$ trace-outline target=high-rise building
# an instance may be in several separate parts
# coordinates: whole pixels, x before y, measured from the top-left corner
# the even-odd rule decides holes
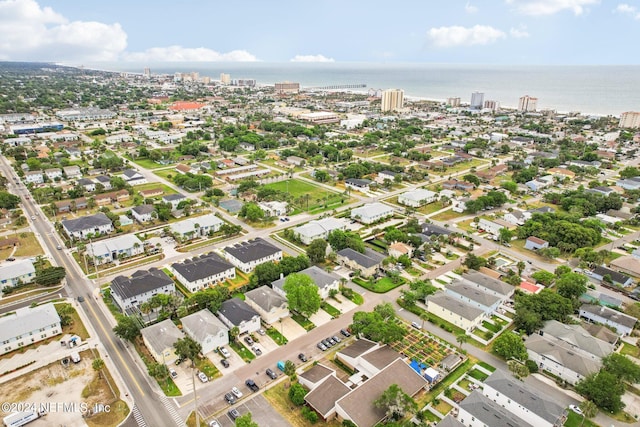
[[[144,77],[145,77],[149,78],[151,73],[149,67],[145,67],[147,68],[144,68],[144,74],[143,72]]]
[[[279,94],[296,93],[298,93],[300,89],[300,85],[299,83],[289,82],[284,82],[280,83],[275,83],[274,88],[275,86],[275,92]]]
[[[500,109],[500,105],[499,101],[492,100],[488,100],[484,102],[484,109],[486,109],[496,112],[494,111],[498,111]]]
[[[640,128],[640,112],[626,112],[621,114],[619,125],[620,128]]]
[[[481,109],[483,108],[484,100],[484,93],[475,91],[477,92],[472,92],[471,99],[470,108],[475,109]]]
[[[452,107],[459,107],[461,103],[461,98],[459,97],[449,97],[451,98],[447,98],[447,100],[446,105]]]
[[[220,80],[223,85],[229,85],[231,82],[231,78],[230,74],[225,73],[221,73],[220,76]]]
[[[404,104],[404,91],[400,89],[390,89],[383,91],[382,95],[381,111],[396,111],[402,109]]]
[[[518,111],[527,112],[531,112],[536,111],[538,98],[532,97],[528,96],[530,95],[526,95],[519,98]]]

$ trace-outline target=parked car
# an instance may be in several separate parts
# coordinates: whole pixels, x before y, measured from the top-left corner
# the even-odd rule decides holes
[[[212,420],[208,422],[208,427],[221,427],[221,426],[217,420]]]
[[[169,368],[169,372],[172,379],[173,379],[177,378],[178,374],[177,373],[173,368]]]
[[[15,258],[13,257],[9,257],[5,260],[10,261],[15,261]]]
[[[341,329],[340,333],[344,336],[346,337],[350,337],[351,335],[348,330],[344,329]]]
[[[203,383],[209,382],[207,381],[209,380],[207,376],[207,375],[202,372],[198,372],[197,377],[198,375],[199,380]]]
[[[421,328],[420,324],[416,322],[412,322],[411,325],[413,327],[417,329],[421,329]]]
[[[249,336],[246,336],[244,339],[245,342],[250,346],[252,346],[254,343],[253,339]]]
[[[226,393],[224,396],[225,400],[230,404],[234,404],[236,401],[236,400],[235,396],[231,393]]]
[[[327,350],[327,347],[325,346],[323,342],[319,342],[317,345],[317,346],[320,350],[325,351]]]
[[[245,385],[254,392],[257,392],[259,389],[258,385],[251,379],[249,379],[245,381]]]
[[[340,343],[341,341],[341,339],[337,336],[334,335],[332,338],[336,343]]]
[[[570,405],[569,404],[569,409],[573,411],[574,412],[579,415],[583,415],[583,413],[581,409],[576,405],[572,405],[574,404]]]
[[[179,358],[175,360],[175,365],[180,365],[183,361],[183,359],[181,358]]]
[[[253,346],[252,349],[257,356],[263,355],[262,354],[262,352],[260,348],[256,346]]]
[[[258,330],[258,333],[263,336],[267,333],[266,332],[265,330],[261,328],[261,329]]]
[[[298,356],[299,360],[301,360],[303,362],[307,362],[307,360],[306,356],[302,353],[301,352]]]
[[[219,350],[220,353],[226,358],[230,357],[230,353],[229,352],[225,347],[220,347]]]
[[[271,379],[276,379],[277,377],[277,373],[269,368],[267,368],[265,372]]]
[[[322,343],[328,348],[332,347],[333,345],[333,344],[329,339],[326,339],[322,340]]]
[[[221,363],[224,368],[228,368],[230,365],[230,363],[225,359],[221,359]]]
[[[234,396],[239,399],[242,398],[243,394],[237,387],[232,387],[231,391]]]
[[[240,413],[234,408],[232,408],[232,409],[228,411],[228,415],[232,421],[234,421],[238,418],[240,417]]]

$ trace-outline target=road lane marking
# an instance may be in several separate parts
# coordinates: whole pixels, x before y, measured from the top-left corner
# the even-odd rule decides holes
[[[87,306],[91,312],[94,318],[98,323],[98,324],[103,331],[107,339],[113,347],[115,352],[136,386],[143,397],[146,396],[140,385],[136,379],[133,375],[128,365],[124,360],[122,356],[118,350],[117,347],[107,332],[104,326],[100,320],[96,315],[96,313],[91,306],[91,304],[87,304]]]

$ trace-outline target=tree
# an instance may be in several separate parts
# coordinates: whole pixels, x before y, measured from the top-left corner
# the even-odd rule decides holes
[[[229,330],[229,334],[232,342],[234,342],[236,341],[238,336],[239,336],[239,331],[240,333],[239,327],[235,326]]]
[[[618,412],[624,405],[622,402],[621,397],[624,392],[624,384],[613,374],[602,369],[599,372],[591,374],[583,380],[576,384],[575,388],[578,392],[589,400],[593,401],[598,407],[608,412]]]
[[[469,268],[474,270],[478,270],[482,267],[486,265],[486,259],[475,255],[472,253],[468,253],[463,263],[463,265],[467,266]]]
[[[374,401],[374,404],[377,408],[384,409],[387,418],[396,421],[404,417],[408,413],[415,413],[418,409],[417,403],[396,384],[392,384],[385,390],[379,398]]]
[[[93,370],[97,372],[100,378],[102,377],[101,372],[105,365],[104,360],[100,358],[97,358],[92,361],[92,366]]]
[[[246,414],[242,415],[235,420],[235,427],[260,427],[257,423],[252,420],[252,416],[251,412],[247,412]]]
[[[503,243],[507,243],[511,241],[513,237],[514,233],[512,231],[505,227],[504,227],[499,230],[499,241]]]
[[[295,375],[296,375],[295,371],[296,367],[294,363],[290,360],[286,360],[284,366],[284,373],[291,378],[294,379]]]
[[[121,315],[116,316],[117,323],[113,330],[116,335],[121,338],[129,341],[133,341],[137,337],[140,335],[140,326],[136,319],[132,317]]]
[[[630,359],[623,355],[618,353],[612,353],[604,358],[603,359],[603,369],[614,375],[622,381],[626,381],[630,383],[636,383],[640,382],[640,366],[635,363]]]
[[[596,404],[590,400],[585,400],[579,404],[579,406],[583,413],[585,417],[590,418],[592,418],[596,416],[598,412],[598,409]]]
[[[456,341],[458,342],[460,349],[461,351],[462,349],[463,344],[467,343],[469,338],[466,334],[467,333],[461,333],[456,335]]]
[[[587,288],[587,277],[578,273],[570,272],[559,277],[556,281],[556,287],[558,294],[573,301],[577,301],[580,296],[586,292]]]
[[[471,174],[467,174],[463,176],[463,180],[473,184],[477,187],[480,186],[480,179],[475,175]]]
[[[62,326],[67,326],[71,324],[73,320],[72,315],[76,310],[69,304],[57,304],[55,307],[59,317],[60,317]]]
[[[50,267],[37,271],[36,274],[35,282],[40,285],[45,286],[51,286],[59,284],[64,279],[66,275],[66,271],[64,267]]]
[[[283,288],[286,293],[290,310],[297,312],[306,317],[310,316],[318,311],[322,302],[318,289],[310,277],[304,274],[292,273],[285,280]]]
[[[290,388],[288,394],[290,400],[297,406],[301,406],[305,403],[304,399],[307,393],[306,389],[299,383],[294,383]]]
[[[243,205],[243,206],[238,215],[240,217],[245,218],[249,221],[255,222],[261,220],[265,218],[265,212],[255,203],[250,202]]]
[[[318,263],[324,262],[326,256],[327,242],[323,239],[314,239],[310,244],[306,252],[311,262]]]
[[[202,349],[201,344],[197,342],[189,336],[179,339],[174,343],[175,353],[182,359],[187,359],[191,360],[193,366],[195,362],[196,357],[201,353]]]
[[[20,202],[20,197],[12,194],[5,191],[0,191],[0,208],[11,210],[16,208]]]
[[[536,280],[536,282],[540,283],[546,286],[547,287],[551,285],[555,279],[556,277],[554,274],[544,270],[539,270],[532,274],[531,277]]]
[[[505,332],[494,341],[493,348],[494,352],[505,359],[527,360],[528,355],[526,348],[520,336],[512,332]]]
[[[380,310],[371,312],[356,312],[353,317],[353,322],[350,327],[354,334],[358,335],[362,335],[374,341],[385,343],[391,343],[399,341],[407,334],[407,330],[394,321],[395,312],[392,317],[386,317],[386,308],[381,308]]]

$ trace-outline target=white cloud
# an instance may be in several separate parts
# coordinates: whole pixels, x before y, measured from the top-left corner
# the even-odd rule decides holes
[[[631,6],[631,5],[624,3],[620,3],[622,4],[618,4],[614,11],[615,12],[632,16],[635,19],[640,19],[640,14],[635,6]]]
[[[465,9],[465,12],[471,14],[478,12],[478,8],[477,7],[472,5],[468,2],[467,2],[464,9]]]
[[[128,52],[123,55],[123,58],[128,61],[145,62],[209,62],[254,62],[259,60],[254,55],[244,50],[236,50],[225,53],[221,53],[208,48],[201,47],[197,48],[189,48],[176,45],[166,47],[156,47],[148,49],[142,52]]]
[[[290,62],[297,62],[318,63],[322,63],[335,62],[334,58],[328,58],[323,55],[320,54],[316,55],[296,55],[294,58],[290,59]]]
[[[434,46],[439,47],[470,46],[477,45],[484,45],[496,42],[500,39],[505,38],[506,34],[502,31],[490,26],[476,25],[469,28],[458,26],[431,28],[428,32],[428,36]]]
[[[0,59],[11,60],[54,60],[58,61],[69,60],[107,61],[117,59],[127,46],[127,35],[118,23],[108,24],[91,21],[70,21],[49,7],[42,7],[34,0],[0,0]]]
[[[530,36],[530,35],[527,30],[527,26],[522,25],[517,28],[511,28],[509,32],[510,36],[514,38],[526,38]]]
[[[514,5],[517,11],[526,15],[538,16],[545,15],[552,15],[565,10],[570,10],[576,15],[582,15],[585,11],[585,7],[591,5],[598,4],[600,0],[506,0],[507,4]]]

